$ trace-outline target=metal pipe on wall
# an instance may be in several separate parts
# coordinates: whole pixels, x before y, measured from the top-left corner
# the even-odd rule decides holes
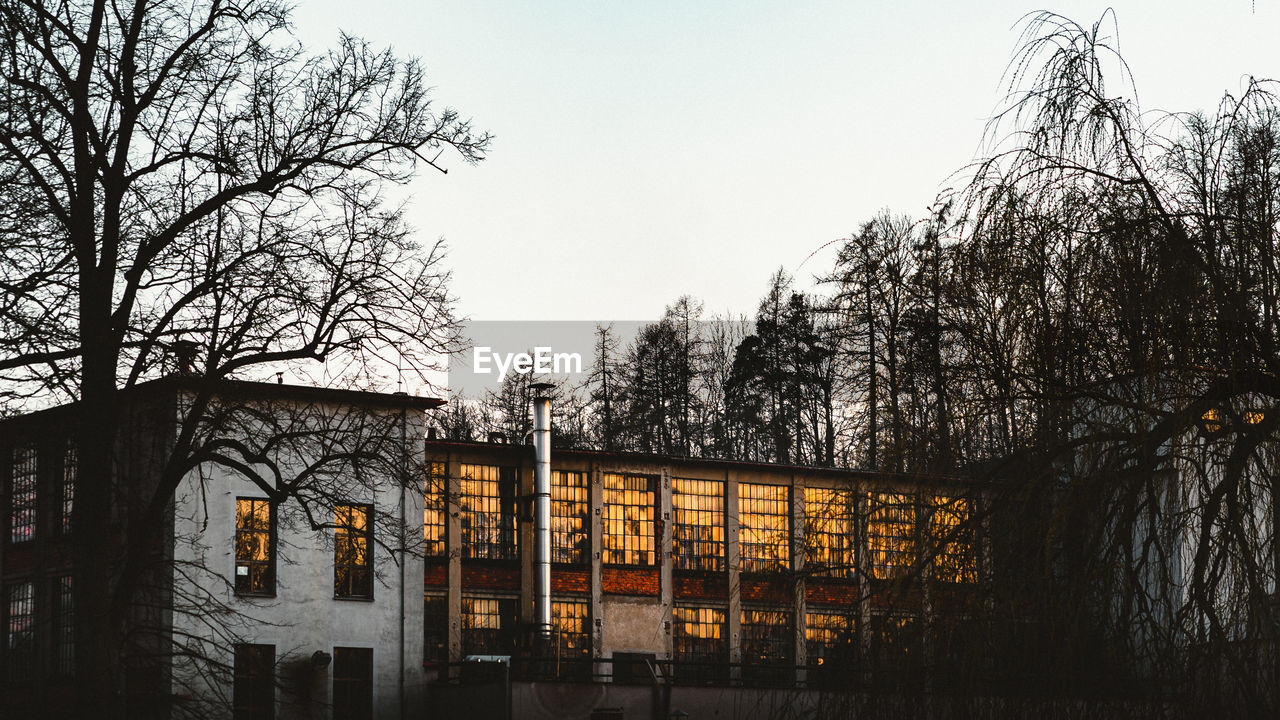
[[[552,632],[551,609],[551,526],[550,457],[551,453],[550,436],[550,401],[549,392],[554,386],[549,383],[536,383],[530,386],[535,395],[533,400],[534,410],[533,439],[535,454],[534,516],[534,621],[536,634],[543,639],[550,638]]]

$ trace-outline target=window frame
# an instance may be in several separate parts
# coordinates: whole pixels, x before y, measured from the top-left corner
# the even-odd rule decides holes
[[[446,501],[448,486],[448,464],[441,461],[428,461],[426,483],[424,490],[423,523],[424,558],[444,558],[448,557],[447,540],[447,505]]]
[[[709,572],[720,573],[727,569],[726,534],[726,482],[722,479],[684,478],[672,478],[671,487],[672,509],[672,566],[675,571]],[[718,506],[708,507],[681,507],[678,498],[690,498],[718,500]],[[711,528],[711,538],[698,537],[700,528]],[[718,493],[701,492],[707,490],[709,486],[718,488]],[[685,490],[680,487],[686,483],[690,484]],[[709,518],[710,522],[699,522],[704,518]],[[709,553],[700,550],[712,549]]]
[[[462,560],[518,561],[520,557],[519,537],[517,517],[518,471],[516,467],[473,463],[460,463],[458,471],[459,483],[459,541]],[[477,477],[472,474],[476,468],[493,471],[494,477]],[[487,484],[492,484],[495,494],[473,492],[477,488],[487,491]],[[473,505],[478,501],[483,505],[478,508]],[[477,523],[480,518],[486,518],[485,522]],[[496,516],[496,523],[488,521]]]
[[[695,684],[721,682],[728,678],[728,665],[730,648],[729,637],[729,612],[727,607],[685,604],[672,604],[672,656],[674,673],[678,681]],[[701,634],[683,632],[690,627],[718,628],[719,637],[707,637]],[[717,613],[720,617],[717,623],[714,618]]]
[[[233,540],[233,583],[235,595],[245,597],[275,597],[277,584],[277,518],[277,504],[268,498],[237,496],[235,500],[235,528]],[[263,533],[267,534],[267,560],[240,559],[241,546],[240,539],[242,535]],[[240,523],[241,516],[240,507],[241,502],[251,503],[251,508],[246,517],[254,518],[253,504],[265,503],[268,515],[267,528],[243,528]],[[263,567],[266,578],[264,582],[268,589],[256,590],[252,588],[255,567]],[[240,581],[242,562],[248,571],[243,576],[249,578],[248,587],[242,589]]]
[[[873,491],[868,493],[865,525],[867,554],[867,571],[870,578],[877,581],[894,581],[909,576],[919,562],[919,502],[915,493]],[[893,548],[891,540],[895,538],[901,540],[901,546]],[[888,531],[891,527],[906,528],[895,534]],[[903,514],[896,517],[892,514],[899,509]],[[887,513],[886,517],[879,517],[881,513]]]
[[[551,525],[552,531],[551,562],[556,565],[578,566],[589,565],[591,552],[590,541],[590,485],[587,472],[568,470],[552,470],[550,488]],[[556,512],[569,508],[581,508],[579,513]],[[572,477],[577,477],[577,483],[568,482]]]
[[[7,543],[12,546],[20,546],[35,542],[39,534],[41,453],[38,445],[33,441],[22,441],[11,446],[7,454],[5,482],[6,519],[5,535]],[[16,485],[20,477],[29,481],[29,486],[24,484],[21,496]],[[19,538],[16,534],[20,528],[25,529],[24,536]],[[19,497],[30,500],[19,504]],[[30,454],[20,459],[23,452]],[[24,469],[20,476],[19,466]]]
[[[332,720],[370,720],[373,716],[374,684],[374,648],[364,647],[334,646],[333,651],[333,667],[331,681],[331,690]],[[358,677],[353,673],[340,675],[344,670],[365,671]],[[340,695],[344,695],[347,703],[340,705]],[[340,687],[349,688],[340,692]]]
[[[739,549],[739,571],[743,573],[769,573],[786,572],[792,568],[793,533],[792,520],[793,499],[791,486],[767,483],[744,483],[738,483]],[[782,497],[750,497],[743,491],[747,488],[767,488],[781,492]],[[764,526],[768,523],[761,522],[759,528],[747,520],[750,518],[778,518],[782,520],[783,528],[772,529]],[[765,536],[773,532],[783,533],[785,540],[781,543],[746,539],[753,534]],[[749,550],[768,547],[781,548],[780,557],[772,558],[764,553],[757,553]],[[768,504],[781,503],[782,512],[774,512],[768,509]],[[774,563],[773,567],[766,566],[770,562]]]
[[[5,628],[4,667],[5,679],[9,684],[24,685],[36,681],[35,669],[39,653],[37,630],[37,586],[34,579],[28,578],[9,582],[4,588],[4,616]],[[16,641],[21,635],[26,641],[21,654],[15,652]],[[27,618],[23,628],[15,627],[15,617]]]
[[[233,648],[232,679],[232,715],[234,720],[273,720],[275,716],[276,695],[275,690],[275,645],[252,643],[234,643]],[[242,682],[250,687],[243,703],[240,690]],[[269,695],[269,700],[261,695]],[[259,701],[266,701],[261,706]]]
[[[334,506],[335,518],[334,532],[333,581],[334,598],[341,600],[374,600],[374,594],[374,512],[374,505],[370,503],[346,503]],[[341,562],[343,549],[339,539],[340,532],[344,536],[348,534],[358,534],[365,544],[365,563]],[[365,523],[362,529],[353,528],[350,524],[354,517],[348,512],[348,522],[344,524],[339,513],[340,508],[358,509],[364,512]],[[346,575],[345,589],[341,587],[340,568],[363,569],[363,580],[359,582],[367,587],[356,588],[350,574]]]
[[[803,555],[805,571],[813,576],[848,579],[856,579],[859,572],[859,518],[857,505],[859,492],[851,488],[807,486],[803,489],[804,503]],[[827,500],[818,503],[818,495],[827,495]],[[830,512],[834,508],[839,508],[842,512]]]
[[[601,477],[602,508],[601,559],[603,565],[638,568],[660,568],[658,528],[658,505],[660,498],[658,476],[632,473],[606,472]],[[629,493],[650,493],[648,502],[633,503],[625,501]],[[640,523],[642,532],[638,534],[626,533],[625,524]],[[625,487],[628,480],[641,480],[648,486],[644,489]],[[629,518],[627,509],[639,509],[648,517]],[[623,532],[610,532],[610,523],[616,523],[624,527]],[[610,501],[610,493],[622,495],[623,502]],[[610,480],[622,480],[620,487],[609,487]],[[611,547],[611,541],[620,541],[619,546]],[[636,539],[635,544],[628,542],[629,538]],[[633,556],[639,561],[630,561]]]

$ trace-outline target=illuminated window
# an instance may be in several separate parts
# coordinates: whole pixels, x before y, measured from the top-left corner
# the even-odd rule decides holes
[[[36,532],[37,473],[37,453],[33,443],[13,448],[10,482],[10,539],[13,544],[33,540]]]
[[[790,490],[789,486],[741,483],[739,487],[740,546],[741,572],[766,572],[784,570],[789,567],[791,519],[790,500]]]
[[[915,509],[913,496],[903,494],[882,494],[872,493],[869,497],[870,504],[867,530],[870,559],[870,570],[873,577],[884,580],[899,577],[909,571],[915,561]]]
[[[446,463],[432,461],[428,463],[428,473],[425,490],[424,507],[424,556],[429,557],[444,557],[446,552],[445,504],[447,481]]]
[[[655,508],[656,500],[655,479],[651,477],[614,474],[605,474],[603,478],[604,527],[603,538],[603,561],[608,564],[643,565],[650,566],[655,565]]]
[[[515,506],[516,496],[515,469],[486,465],[462,464],[459,469],[461,481],[460,516],[462,558],[510,560],[516,558]]]
[[[54,579],[53,590],[56,603],[54,621],[54,648],[53,667],[55,676],[71,678],[74,674],[74,611],[71,576],[63,576]]]
[[[586,474],[581,472],[551,471],[551,503],[552,563],[583,564],[588,563],[590,547],[587,529],[588,505],[588,491]]]
[[[672,482],[672,504],[674,515],[673,535],[674,551],[674,568],[684,570],[723,571],[725,567],[724,508],[724,482],[717,480],[699,480],[675,478]]]
[[[791,612],[774,609],[743,607],[741,615],[741,645],[744,681],[771,684],[789,681],[794,656],[795,642]],[[785,666],[771,668],[764,666]]]
[[[977,563],[973,528],[971,524],[970,502],[964,498],[953,498],[937,497],[934,501],[929,527],[934,555],[933,562],[933,578],[942,582],[959,583],[970,583],[977,581]]]
[[[589,629],[589,607],[588,602],[561,600],[551,602],[551,612],[554,647],[554,657],[559,661],[569,661],[557,668],[559,677],[575,677],[585,679],[590,676],[591,668],[587,662],[591,657],[591,641]]]
[[[672,610],[673,628],[673,655],[677,665],[674,670],[677,679],[683,682],[708,682],[724,680],[727,676],[726,611],[719,608],[674,606]]]
[[[856,626],[854,617],[849,614],[818,612],[808,612],[806,616],[805,640],[808,666],[817,667],[848,667],[856,660],[857,648],[855,632]]]
[[[448,612],[447,597],[443,595],[435,595],[425,594],[424,599],[424,660],[428,662],[444,662],[448,660]]]
[[[63,534],[70,533],[72,525],[72,514],[74,503],[74,490],[78,474],[78,452],[74,440],[68,439],[64,447],[62,475],[60,486],[60,502],[61,508],[60,529]]]
[[[807,487],[804,491],[804,543],[805,567],[811,574],[839,577],[855,577],[857,573],[855,553],[856,542],[855,523],[855,495],[853,491],[827,488]]]
[[[335,647],[333,655],[333,679],[332,716],[333,720],[371,720],[373,704],[372,659],[373,650],[368,648],[357,648]]]
[[[510,655],[514,649],[516,630],[518,623],[518,601],[512,598],[488,598],[462,597],[461,631],[462,653],[464,657],[470,655]]]
[[[275,645],[251,644],[235,644],[234,649],[233,672],[233,720],[269,720],[274,717],[274,673]]]
[[[339,505],[335,507],[334,562],[334,594],[340,598],[373,598],[372,556],[373,548],[373,507],[369,505]]]
[[[32,679],[36,658],[36,649],[34,616],[35,588],[33,582],[22,582],[11,585],[8,590],[7,637],[8,680],[12,682],[24,682]]]
[[[274,521],[271,502],[265,499],[236,498],[235,570],[235,591],[241,594],[275,595],[274,565],[275,540],[274,535]]]
[[[1261,422],[1265,419],[1265,413],[1261,411],[1245,411],[1243,417],[1246,423],[1251,424],[1257,424]]]

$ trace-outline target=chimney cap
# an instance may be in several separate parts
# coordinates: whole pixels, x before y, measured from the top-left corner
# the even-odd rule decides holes
[[[535,383],[531,383],[529,387],[540,397],[545,397],[551,389],[555,388],[555,384],[548,382],[537,382]]]

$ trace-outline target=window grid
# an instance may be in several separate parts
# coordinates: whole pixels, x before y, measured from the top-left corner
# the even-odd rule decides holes
[[[790,486],[743,483],[739,485],[740,551],[742,572],[767,572],[785,570],[790,567],[790,533],[791,529]]]
[[[551,504],[552,562],[567,564],[586,564],[589,558],[590,544],[587,527],[588,507],[588,490],[586,474],[581,472],[557,471],[551,472]]]
[[[9,682],[24,682],[32,680],[36,657],[35,626],[35,587],[33,582],[27,581],[10,585],[8,592],[7,673]]]
[[[517,613],[517,600],[508,598],[494,598],[462,597],[461,631],[462,653],[464,657],[468,655],[496,655],[510,654],[513,647],[513,632],[516,625]]]
[[[889,494],[873,493],[869,495],[870,507],[867,530],[871,573],[874,578],[884,580],[900,577],[909,571],[915,560],[915,505],[913,496],[905,494]]]
[[[727,674],[726,611],[722,608],[674,606],[672,610],[673,626],[673,655],[676,662],[690,665],[674,669],[677,676],[681,681],[703,682],[723,679]]]
[[[74,440],[69,438],[66,442],[64,448],[62,474],[60,486],[60,531],[64,534],[70,533],[72,529],[72,518],[74,503],[74,491],[78,475],[78,449]]]
[[[373,592],[371,556],[373,548],[372,525],[373,505],[337,505],[335,510],[334,555],[334,595],[340,598],[372,598]]]
[[[448,612],[447,597],[443,595],[424,594],[424,660],[428,662],[445,662],[448,658]]]
[[[741,649],[744,664],[766,665],[771,664],[791,665],[795,642],[792,627],[792,612],[774,609],[744,607],[741,612]]]
[[[591,654],[591,642],[589,628],[589,604],[583,601],[553,600],[551,604],[552,625],[555,642],[555,654],[556,658],[571,659],[589,658]]]
[[[236,498],[235,571],[235,591],[240,594],[275,595],[274,563],[274,521],[271,502],[265,499],[247,498]]]
[[[936,497],[934,501],[929,525],[934,554],[933,565],[933,578],[941,582],[958,583],[971,583],[977,581],[977,563],[969,500],[965,498]]]
[[[805,487],[804,492],[804,550],[806,570],[815,575],[850,578],[857,576],[856,553],[855,492],[848,490],[812,487]]]
[[[429,557],[444,557],[446,553],[445,499],[447,484],[447,470],[444,462],[429,462],[424,501],[424,556]]]
[[[672,482],[674,568],[683,570],[723,571],[725,567],[725,543],[724,482],[717,480],[699,480],[675,478]]]
[[[333,658],[333,720],[370,720],[372,716],[372,649],[335,647]]]
[[[838,613],[810,612],[806,614],[805,638],[807,651],[807,664],[811,666],[846,666],[856,659],[857,646],[855,633],[856,623],[852,615]]]
[[[67,678],[74,676],[75,647],[74,634],[74,610],[72,586],[72,576],[54,578],[54,596],[56,600],[56,613],[54,619],[54,656],[53,669],[56,676]]]
[[[461,464],[459,471],[461,482],[461,541],[463,558],[508,560],[516,558],[514,470],[487,465]]]
[[[11,504],[10,523],[10,541],[14,543],[26,542],[34,539],[36,534],[37,502],[37,453],[34,444],[24,444],[13,449],[10,482],[10,500]]]
[[[604,527],[603,538],[603,561],[608,564],[655,566],[655,527],[656,483],[653,477],[606,473],[603,478]]]
[[[235,644],[234,649],[233,672],[233,720],[271,720],[274,716],[274,645],[252,644]]]

